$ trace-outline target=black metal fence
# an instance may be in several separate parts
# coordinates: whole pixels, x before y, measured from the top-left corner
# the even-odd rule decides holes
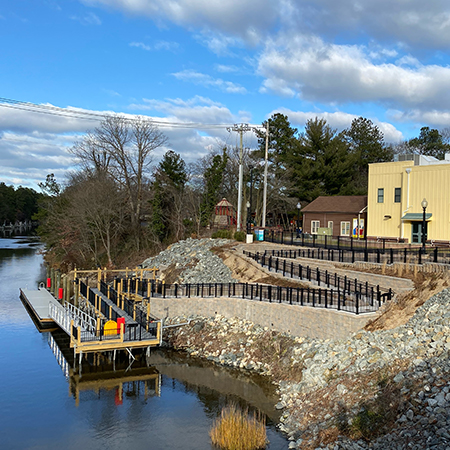
[[[331,261],[352,263],[356,261],[391,264],[396,263],[415,263],[419,264],[430,263],[450,264],[450,247],[428,247],[424,249],[420,247],[389,247],[393,240],[383,239],[376,241],[369,241],[365,239],[354,239],[350,237],[319,235],[308,235],[302,234],[298,237],[293,233],[269,231],[265,230],[264,241],[296,246],[306,247],[306,249],[296,249],[284,251],[273,251],[272,256],[279,256],[287,258],[303,257],[321,259]]]
[[[133,318],[134,322],[129,322],[125,324],[124,340],[137,340],[148,339],[148,335],[142,334],[145,330],[153,337],[157,337],[157,323],[155,318],[151,317],[147,318],[147,314],[130,300],[123,295],[118,293],[115,289],[108,285],[103,281],[100,282],[100,290],[103,295],[107,297],[109,292],[111,302],[121,309],[123,303],[123,311]],[[108,334],[108,330],[104,330],[104,325],[107,320],[116,320],[123,316],[114,308],[101,296],[97,296],[93,290],[82,281],[78,280],[80,284],[80,292],[94,308],[98,307],[106,319],[102,321],[98,331],[93,333],[87,332],[82,332],[81,337],[82,341],[87,340],[98,340],[117,339],[117,334]]]
[[[367,281],[361,282],[356,278],[352,278],[317,268],[312,268],[308,265],[296,264],[292,261],[290,261],[269,255],[256,253],[256,254],[244,251],[245,255],[253,259],[263,266],[267,268],[288,277],[311,282],[316,282],[318,286],[324,285],[328,288],[332,286],[355,298],[363,299],[372,305],[377,304],[379,305],[386,300],[390,300],[393,295],[392,288],[384,289],[377,285],[370,285]]]
[[[156,337],[157,333],[157,327],[156,318],[149,316],[133,301],[127,298],[125,295],[118,293],[116,289],[102,280],[100,283],[100,291],[107,297],[109,292],[109,297],[112,302],[122,309],[123,306],[123,311],[133,318],[137,323],[151,334],[151,335]],[[126,326],[129,327],[131,323]],[[129,283],[125,284],[129,286]],[[136,291],[131,293],[137,293]]]
[[[392,292],[380,293],[378,295],[370,288],[366,296],[362,290],[352,291],[352,284],[347,283],[346,288],[342,285],[336,289],[316,288],[286,287],[247,283],[214,283],[192,284],[170,284],[158,283],[153,280],[148,280],[149,283],[155,283],[154,296],[165,298],[193,297],[208,298],[227,297],[294,305],[334,309],[358,314],[376,311],[391,296]]]

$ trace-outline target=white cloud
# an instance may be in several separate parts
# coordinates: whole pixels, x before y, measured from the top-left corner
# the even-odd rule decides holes
[[[220,64],[216,64],[215,66],[215,70],[222,73],[234,73],[239,71],[239,68],[235,66],[226,65]]]
[[[450,123],[450,112],[446,111],[430,110],[424,111],[417,109],[404,111],[392,110],[388,111],[388,116],[391,120],[396,121],[402,123],[411,123],[423,125],[425,124],[430,127],[440,129],[448,127]]]
[[[154,46],[155,50],[161,50],[175,52],[179,49],[180,45],[176,42],[164,41],[157,41]]]
[[[141,42],[132,42],[129,44],[131,48],[132,47],[140,48],[147,51],[151,51],[152,49],[151,47]]]
[[[87,5],[102,5],[119,9],[131,14],[145,15],[156,21],[162,19],[188,28],[197,27],[205,31],[209,30],[215,32],[235,35],[253,44],[259,41],[266,31],[277,19],[278,2],[267,0],[179,0],[175,1],[159,0],[81,0]]]
[[[289,94],[298,93],[303,99],[328,103],[371,102],[379,102],[383,104],[397,104],[405,108],[411,107],[444,109],[448,108],[450,97],[450,68],[433,65],[414,67],[406,67],[388,63],[374,64],[365,52],[365,48],[360,46],[327,44],[320,39],[298,35],[286,37],[281,36],[276,40],[270,40],[260,56],[258,70],[266,79],[263,83],[263,90],[270,90],[280,93],[285,92]]]
[[[308,120],[316,118],[324,119],[331,127],[341,131],[349,127],[354,119],[358,118],[359,116],[341,111],[331,112],[320,112],[310,111],[306,112],[300,111],[295,111],[284,108],[278,108],[270,113],[269,116],[278,112],[287,115],[291,124],[296,127],[303,128]],[[383,133],[385,138],[385,142],[394,143],[401,141],[403,138],[402,132],[396,129],[392,124],[385,122],[380,122],[377,118],[373,118],[372,121]]]
[[[153,47],[147,44],[140,42],[131,42],[128,46],[133,47],[140,48],[146,51],[167,51],[176,52],[179,48],[179,44],[175,42],[163,41],[157,41],[153,46]]]
[[[223,92],[235,94],[244,94],[247,92],[245,88],[239,85],[229,81],[225,81],[219,78],[215,79],[209,75],[194,71],[195,70],[186,70],[179,72],[171,74],[176,78],[180,80],[189,82],[206,87],[213,87],[218,89]]]
[[[87,26],[90,25],[98,26],[102,24],[101,20],[98,16],[91,12],[90,12],[84,16],[71,16],[71,19],[77,21],[83,25]]]
[[[289,20],[290,25],[297,28],[301,25],[304,32],[310,32],[322,35],[335,36],[344,33],[348,36],[369,36],[381,42],[400,42],[410,47],[447,49],[450,36],[450,4],[444,0],[437,0],[426,2],[419,0],[398,1],[386,0],[380,0],[376,2],[347,0],[292,0],[292,13]]]
[[[135,110],[151,110],[166,115],[168,123],[176,121],[200,124],[233,124],[238,119],[223,105],[203,97],[197,96],[189,100],[175,99],[158,100],[150,99],[144,99],[142,104],[136,104],[130,105],[130,109]]]

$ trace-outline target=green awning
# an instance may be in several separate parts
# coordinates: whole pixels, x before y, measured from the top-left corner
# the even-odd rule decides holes
[[[423,219],[423,213],[406,213],[401,219],[401,220],[412,221],[422,221]],[[431,213],[426,213],[425,217],[426,221],[427,221],[431,219],[432,215]]]

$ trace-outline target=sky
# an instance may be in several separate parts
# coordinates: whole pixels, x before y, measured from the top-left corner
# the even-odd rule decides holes
[[[287,115],[292,125],[301,131],[308,119],[324,118],[330,126],[339,131],[350,126],[353,119],[361,116],[369,119],[383,131],[386,143],[395,143],[418,136],[422,126],[440,129],[450,126],[450,2],[442,0],[284,0],[3,0],[0,4],[0,183],[35,187],[51,172],[61,182],[75,163],[68,149],[88,131],[99,125],[99,117],[109,114],[140,115],[152,118],[168,137],[168,145],[154,153],[155,164],[169,148],[180,154],[188,164],[225,144],[238,145],[238,133],[226,131],[233,124],[246,123],[257,126],[277,111]],[[254,132],[244,134],[244,145],[252,149],[258,144]],[[32,103],[38,107],[13,102]]]

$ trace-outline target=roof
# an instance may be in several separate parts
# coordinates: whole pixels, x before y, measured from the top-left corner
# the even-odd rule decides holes
[[[224,197],[221,201],[216,204],[216,207],[229,207],[234,208],[234,206],[225,198]]]
[[[320,196],[303,208],[303,212],[345,213],[358,213],[367,206],[367,196]]]
[[[402,220],[413,221],[422,221],[423,219],[423,213],[407,213],[401,218]],[[431,213],[426,213],[425,216],[425,220],[427,221],[431,219],[432,215]]]

